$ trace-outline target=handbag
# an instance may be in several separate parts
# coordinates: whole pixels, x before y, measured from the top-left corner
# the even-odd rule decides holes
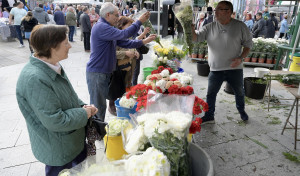
[[[86,126],[86,130],[87,146],[87,155],[90,156],[94,155],[96,154],[96,150],[95,141],[98,140],[102,140],[106,134],[106,132],[105,127],[107,126],[108,128],[108,123],[101,121],[96,115],[94,116],[89,118],[88,122]],[[107,145],[105,148],[105,152],[106,150],[106,149]]]
[[[147,45],[143,45],[139,48],[136,49],[141,53],[139,54],[147,54],[149,51],[149,47],[145,46]]]
[[[125,92],[126,92],[124,80],[125,78],[122,72],[118,66],[117,65],[117,70],[113,72],[111,78],[109,86],[108,96],[107,99],[110,100],[115,100],[120,97],[122,97]]]

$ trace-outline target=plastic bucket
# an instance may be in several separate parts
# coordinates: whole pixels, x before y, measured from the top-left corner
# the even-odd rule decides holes
[[[248,97],[254,99],[262,99],[264,96],[266,88],[266,84],[263,84],[253,83],[254,80],[260,79],[261,78],[251,77],[247,77],[243,79],[245,80],[244,81],[245,95]]]
[[[198,61],[197,63],[197,67],[198,75],[201,76],[208,76],[210,71],[210,68],[207,61]]]
[[[146,80],[146,77],[149,75],[151,75],[151,72],[157,68],[151,67],[145,67],[144,69],[143,67],[144,80]]]
[[[269,73],[271,71],[269,69],[256,67],[255,69],[254,67],[255,77],[262,78],[264,75]]]
[[[135,104],[135,106],[133,108],[129,109],[130,108],[121,107],[119,103],[120,99],[117,99],[115,102],[116,109],[117,115],[117,117],[125,117],[129,119],[130,119],[130,118],[129,114],[133,114],[136,113],[137,104]]]
[[[291,71],[300,72],[300,53],[295,53],[293,59],[292,63],[291,63],[289,71]],[[291,53],[289,57],[291,58]]]
[[[190,143],[189,148],[190,156],[189,154],[192,171],[192,176],[213,176],[214,174],[213,164],[211,159],[209,155],[207,154],[205,150],[193,143]]]
[[[117,160],[122,159],[122,156],[127,154],[128,153],[124,150],[123,145],[122,136],[109,136],[105,135],[104,140],[104,146],[106,146],[106,143],[107,143],[106,154],[107,158],[112,161],[113,160]]]

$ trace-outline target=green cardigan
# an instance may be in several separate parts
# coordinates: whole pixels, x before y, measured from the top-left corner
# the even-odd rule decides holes
[[[74,90],[63,69],[61,75],[58,74],[42,61],[33,57],[30,57],[30,61],[23,69],[20,75],[17,83],[16,94],[19,107],[26,121],[31,143],[32,150],[35,157],[41,162],[47,165],[54,166],[62,166],[73,160],[84,148],[85,136],[85,126],[88,120],[87,113],[82,107],[84,104],[78,97]]]

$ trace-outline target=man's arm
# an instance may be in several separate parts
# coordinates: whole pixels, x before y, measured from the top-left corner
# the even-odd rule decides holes
[[[9,24],[13,23],[12,22],[12,19],[13,15],[11,13],[9,16]]]

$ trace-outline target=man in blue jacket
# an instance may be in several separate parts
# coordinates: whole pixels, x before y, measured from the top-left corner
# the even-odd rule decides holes
[[[54,16],[54,21],[55,21],[57,25],[65,25],[65,16],[63,12],[62,12],[60,7],[58,5],[55,9]]]
[[[143,40],[128,40],[128,38],[134,35],[139,31],[140,27],[145,21],[149,19],[150,13],[148,12],[142,15],[138,20],[125,30],[120,30],[114,27],[118,21],[119,17],[118,8],[111,3],[107,2],[102,5],[100,12],[100,18],[98,22],[93,26],[91,33],[91,52],[90,59],[87,64],[86,75],[89,93],[90,95],[90,102],[96,106],[99,110],[97,115],[101,120],[105,121],[106,103],[106,99],[108,94],[108,90],[112,72],[116,70],[117,63],[116,54],[116,45],[125,48],[138,48],[145,44],[150,42],[156,38],[155,34]]]

